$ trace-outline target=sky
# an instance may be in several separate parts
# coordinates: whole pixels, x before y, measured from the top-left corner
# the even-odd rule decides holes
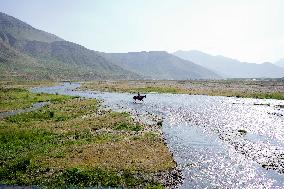
[[[0,11],[8,14],[28,23],[34,27],[54,34],[66,40],[74,42],[93,50],[107,52],[119,52],[142,51],[159,50],[171,52],[179,50],[199,50],[214,55],[221,55],[237,59],[242,61],[258,63],[267,62],[274,62],[284,57],[284,0],[80,0],[0,0]]]

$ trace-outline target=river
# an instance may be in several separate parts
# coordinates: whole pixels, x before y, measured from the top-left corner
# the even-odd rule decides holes
[[[184,182],[179,188],[252,188],[258,189],[265,188],[284,188],[284,109],[277,105],[284,105],[284,100],[260,99],[255,99],[214,96],[178,94],[163,94],[149,93],[143,103],[133,103],[132,94],[126,93],[114,93],[90,91],[76,91],[75,89],[81,85],[77,83],[65,83],[58,86],[32,88],[31,92],[40,92],[64,94],[89,98],[95,98],[103,100],[103,106],[119,111],[128,111],[146,121],[152,121],[148,115],[156,115],[163,118],[163,134],[169,148],[173,154],[176,161],[183,174]]]

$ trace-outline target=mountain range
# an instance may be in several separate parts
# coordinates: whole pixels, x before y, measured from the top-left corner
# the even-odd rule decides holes
[[[269,78],[279,78],[284,77],[284,68],[280,68],[281,64],[284,67],[284,60],[278,62],[274,64],[267,62],[261,64],[241,62],[237,60],[226,57],[220,55],[214,56],[207,54],[203,52],[194,50],[190,51],[180,51],[173,52],[174,55],[179,57],[193,62],[204,67],[213,71],[225,78],[264,78],[262,77]]]
[[[117,53],[102,53],[104,57],[106,57],[109,61],[113,62],[122,67],[135,73],[146,76],[148,78],[154,79],[173,80],[200,79],[217,79],[221,77],[216,74],[210,70],[209,70],[190,61],[185,60],[172,55],[164,51],[151,51],[147,52],[142,52]]]
[[[114,64],[108,61],[97,52],[93,51],[74,43],[66,41],[52,34],[36,29],[29,25],[15,18],[0,12],[0,62],[1,70],[0,68],[1,79],[25,79],[54,80],[70,80],[68,79],[77,80],[107,79],[109,78],[118,79],[141,78],[141,77]]]
[[[6,14],[0,12],[0,80],[85,80],[108,79],[151,79],[176,80],[199,79],[241,78],[264,77],[284,77],[284,60],[279,61],[276,66],[270,63],[258,64],[245,63],[232,59],[221,56],[214,56],[198,51],[178,51],[172,54],[162,51],[149,51],[122,53],[104,53],[88,49],[80,45],[65,40],[53,34],[39,30],[20,20]]]
[[[188,79],[219,78],[218,75],[207,69],[188,61],[178,58],[171,54],[165,52],[161,53],[144,52],[119,54],[120,58],[116,55],[112,53],[108,54],[90,50],[80,45],[66,41],[55,35],[39,30],[15,18],[4,13],[0,13],[0,79],[24,79],[28,80],[32,79],[49,80],[83,80],[106,79],[142,79],[146,78],[153,79]],[[124,57],[129,57],[123,62],[119,61]],[[133,63],[133,65],[128,64]]]

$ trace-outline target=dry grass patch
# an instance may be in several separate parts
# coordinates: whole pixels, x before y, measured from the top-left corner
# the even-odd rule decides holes
[[[153,141],[139,137],[134,140],[127,140],[121,139],[116,141],[112,140],[107,141],[103,143],[98,143],[88,144],[80,146],[76,145],[71,146],[62,153],[62,157],[49,157],[41,162],[51,167],[63,169],[75,167],[88,168],[101,168],[115,170],[128,170],[137,171],[139,170],[149,172],[161,171],[174,168],[175,164],[167,148],[162,141]]]
[[[110,92],[128,92],[133,93],[142,92],[146,93],[150,92],[167,93],[187,93],[187,89],[185,89],[172,83],[167,83],[155,81],[95,81],[93,82],[89,82],[83,83],[80,89],[83,90],[105,91]]]

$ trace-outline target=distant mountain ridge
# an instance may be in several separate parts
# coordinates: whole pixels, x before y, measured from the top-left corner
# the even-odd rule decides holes
[[[159,51],[119,53],[105,53],[91,50],[77,44],[65,40],[52,34],[37,29],[15,18],[4,13],[0,13],[0,79],[8,80],[13,79],[21,80],[22,79],[28,80],[32,79],[37,80],[83,80],[106,79],[155,79],[176,80],[199,79],[219,79],[223,77],[233,78],[254,77],[284,77],[284,69],[270,63],[258,64],[249,64],[221,56],[213,56],[197,51],[185,52],[187,51],[179,51],[173,54],[170,54],[164,51]],[[280,60],[279,65],[282,64]]]
[[[226,78],[264,78],[262,77],[271,78],[279,78],[284,77],[284,69],[271,63],[264,63],[260,64],[240,62],[240,61],[222,56],[218,55],[219,56],[214,56],[204,53],[200,51],[192,50],[194,51],[177,51],[173,53],[175,55],[186,60],[192,61],[206,68],[210,69]]]
[[[103,53],[101,54],[110,61],[115,63],[119,66],[138,74],[146,76],[147,78],[156,79],[181,80],[192,79],[216,79],[221,78],[220,76],[210,70],[186,60],[181,59],[168,53],[164,51],[151,51],[147,52],[143,51],[141,52],[117,53]]]

